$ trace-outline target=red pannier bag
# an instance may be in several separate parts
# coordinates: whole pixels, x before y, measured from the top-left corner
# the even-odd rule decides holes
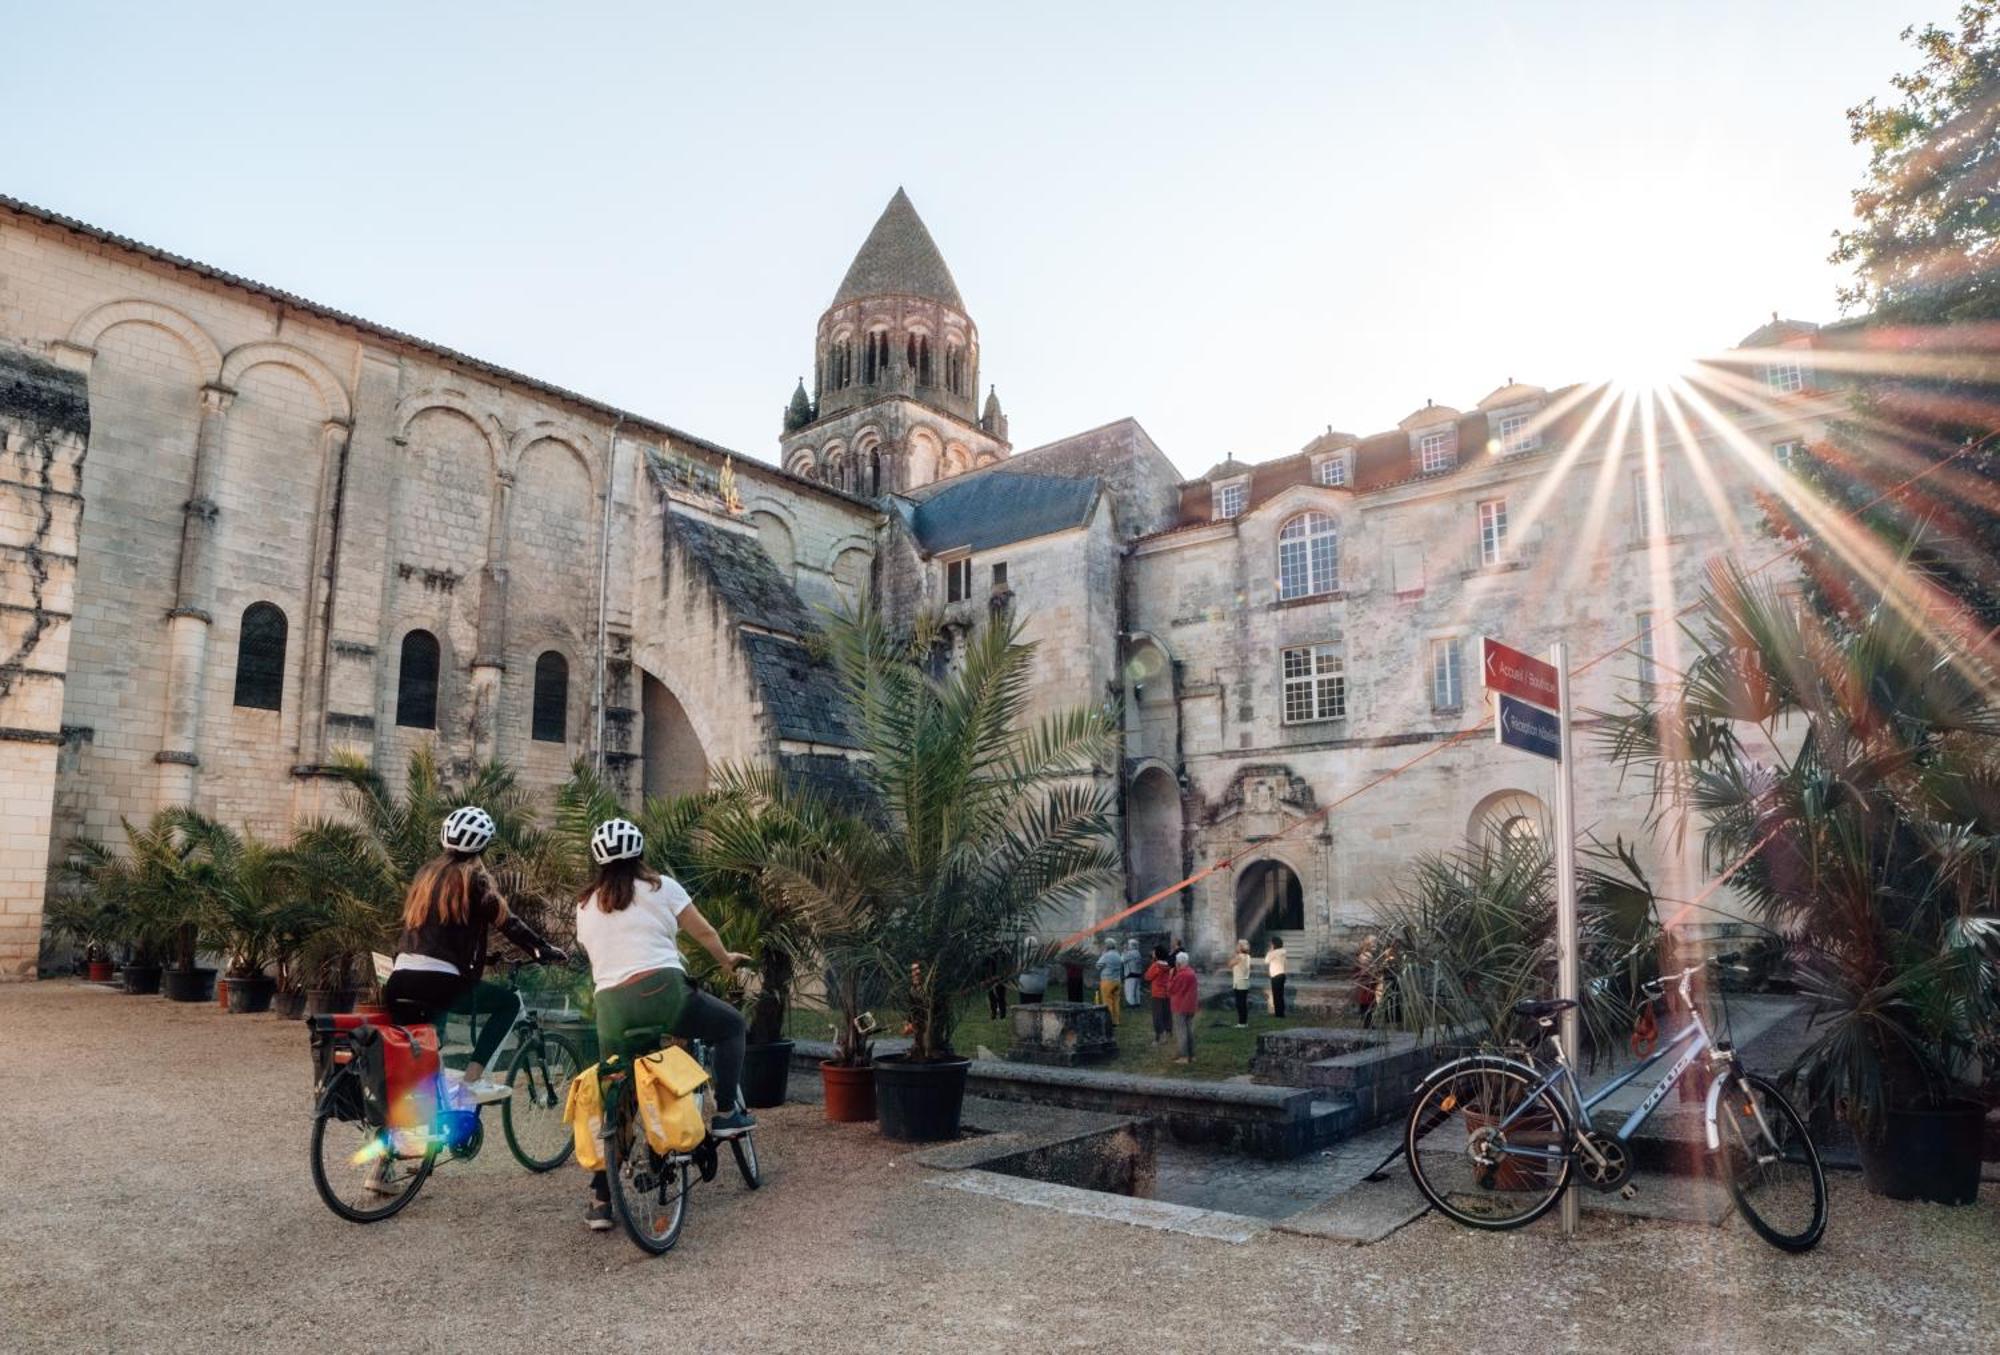
[[[309,1032],[317,1095],[341,1066],[352,1063],[360,1085],[362,1105],[350,1107],[341,1118],[361,1118],[393,1128],[423,1128],[435,1118],[437,1083],[440,1067],[437,1030],[431,1025],[400,1026],[388,1023],[384,1017],[359,1014],[339,1014],[310,1017]]]

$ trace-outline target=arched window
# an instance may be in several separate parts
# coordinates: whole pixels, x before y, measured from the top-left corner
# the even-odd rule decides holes
[[[440,651],[437,639],[428,631],[412,630],[403,638],[399,662],[396,722],[398,726],[427,729],[436,729],[437,700],[440,666]]]
[[[535,742],[566,743],[567,732],[568,666],[563,655],[555,651],[546,651],[537,658],[534,673],[531,737]]]
[[[1284,522],[1279,533],[1279,595],[1282,600],[1334,592],[1338,589],[1337,531],[1331,516],[1318,512],[1304,512]]]
[[[282,610],[270,602],[256,602],[247,607],[241,618],[233,704],[239,707],[270,710],[281,710],[288,628],[288,622]]]

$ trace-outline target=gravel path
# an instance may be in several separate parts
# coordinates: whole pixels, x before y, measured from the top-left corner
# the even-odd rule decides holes
[[[1317,1350],[1616,1351],[1960,1351],[1987,1348],[2000,1324],[2000,1200],[1960,1210],[1884,1204],[1837,1177],[1829,1242],[1803,1259],[1777,1254],[1745,1231],[1587,1218],[1583,1236],[1566,1246],[1550,1224],[1503,1236],[1476,1235],[1428,1217],[1369,1249],[1274,1233],[1233,1246],[934,1189],[928,1172],[865,1127],[827,1125],[812,1105],[767,1112],[759,1138],[769,1184],[752,1195],[725,1173],[697,1191],[680,1249],[658,1260],[580,1226],[581,1174],[532,1177],[515,1166],[496,1131],[478,1162],[443,1169],[401,1217],[365,1229],[336,1220],[315,1197],[306,1169],[306,1040],[300,1025],[53,982],[0,989],[0,1350],[571,1351],[608,1336],[633,1348],[717,1351]]]

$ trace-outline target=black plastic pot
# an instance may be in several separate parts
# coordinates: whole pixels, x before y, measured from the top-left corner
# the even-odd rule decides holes
[[[783,1105],[787,1097],[788,1077],[794,1041],[787,1040],[748,1046],[745,1051],[741,1084],[746,1104],[752,1108],[768,1108]]]
[[[127,963],[121,971],[126,994],[141,995],[157,994],[160,990],[163,972],[161,966]]]
[[[1980,1182],[1984,1105],[1967,1099],[1931,1109],[1891,1110],[1886,1114],[1884,1135],[1861,1134],[1858,1144],[1866,1189],[1887,1198],[1953,1205],[1975,1204]]]
[[[305,1011],[307,1015],[332,1015],[352,1012],[357,996],[356,990],[350,989],[330,990],[326,989],[307,990]]]
[[[232,1013],[257,1013],[269,1010],[276,987],[276,978],[262,975],[232,976],[228,979],[228,1010]]]
[[[161,991],[168,1000],[185,1003],[206,1002],[213,999],[216,972],[213,968],[175,969],[164,970],[161,979]]]
[[[909,1143],[953,1139],[959,1136],[962,1107],[970,1060],[961,1058],[925,1063],[911,1063],[902,1055],[878,1056],[875,1066],[875,1083],[879,1125],[884,1138]]]
[[[273,995],[271,1010],[281,1019],[296,1020],[302,1017],[306,1003],[306,995],[304,990],[293,989],[287,991],[277,992]]]

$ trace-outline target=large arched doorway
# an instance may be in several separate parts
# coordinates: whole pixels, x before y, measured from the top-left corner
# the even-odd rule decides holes
[[[1176,883],[1182,877],[1182,809],[1180,789],[1174,777],[1162,766],[1155,765],[1145,768],[1128,786],[1127,813],[1130,856],[1130,899],[1136,902]],[[1153,909],[1153,917],[1164,913]]]
[[[666,686],[650,674],[643,674],[642,693],[643,742],[642,747],[643,791],[647,797],[665,797],[698,793],[708,788],[708,759],[682,704]]]
[[[1467,835],[1471,842],[1496,850],[1533,849],[1552,837],[1552,819],[1546,806],[1535,796],[1522,790],[1505,790],[1485,797],[1475,808],[1468,822]]]
[[[1304,929],[1303,889],[1298,876],[1287,864],[1273,860],[1261,860],[1247,867],[1238,878],[1236,890],[1236,939],[1250,940],[1253,950],[1261,952],[1267,935],[1274,931],[1294,932]]]

